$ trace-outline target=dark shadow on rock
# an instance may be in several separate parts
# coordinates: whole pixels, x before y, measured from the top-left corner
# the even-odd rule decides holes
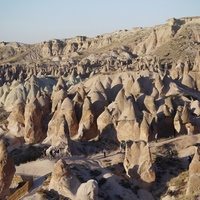
[[[156,200],[160,199],[162,195],[166,194],[167,190],[168,192],[168,187],[167,183],[172,179],[179,176],[181,173],[186,172],[188,168],[188,164],[184,164],[187,159],[186,157],[182,158],[175,157],[177,156],[175,155],[169,155],[167,156],[157,156],[154,162],[154,167],[156,170],[156,179],[151,190],[152,194]]]
[[[111,88],[110,95],[108,95],[108,99],[110,103],[111,102],[114,101],[119,91],[123,88],[123,84],[118,84],[116,85]]]

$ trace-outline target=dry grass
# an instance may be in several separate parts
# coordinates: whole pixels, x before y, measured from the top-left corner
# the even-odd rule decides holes
[[[3,124],[7,124],[8,123],[7,119],[10,113],[11,112],[8,112],[1,107],[0,110],[0,125]]]
[[[181,173],[176,177],[171,179],[172,180],[168,181],[166,185],[167,185],[168,189],[165,195],[167,194],[168,195],[175,197],[177,199],[183,199],[183,197],[185,197],[187,187],[187,183],[189,174],[188,170],[186,171],[185,171]],[[169,188],[172,187],[176,189],[172,190]]]

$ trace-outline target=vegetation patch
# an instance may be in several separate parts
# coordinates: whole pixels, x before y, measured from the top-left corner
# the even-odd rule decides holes
[[[45,148],[38,146],[33,146],[31,145],[25,148],[22,148],[14,149],[10,152],[12,157],[13,157],[15,165],[19,166],[20,164],[25,163],[32,161],[34,161],[41,157],[42,155],[43,149]]]
[[[100,187],[104,185],[107,181],[107,179],[105,178],[101,178],[98,182],[98,186]]]
[[[174,197],[182,199],[185,196],[186,192],[187,184],[189,173],[188,169],[187,171],[185,171],[179,174],[177,177],[173,178],[166,184],[169,189],[168,188],[167,194],[171,196],[175,196]],[[178,189],[170,190],[170,186],[172,186],[176,188]]]
[[[132,183],[127,180],[123,180],[123,179],[118,183],[123,187],[129,189],[133,188],[132,187]]]
[[[96,177],[102,174],[102,172],[96,169],[94,170],[90,170],[90,173],[91,177]]]
[[[41,189],[36,192],[41,196],[41,198],[44,200],[50,200],[48,199],[57,200],[70,200],[70,198],[65,197],[59,194],[55,191],[51,190],[50,191],[48,190]]]

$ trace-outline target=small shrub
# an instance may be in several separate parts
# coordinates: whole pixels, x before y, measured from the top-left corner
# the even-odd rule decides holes
[[[119,184],[125,188],[130,189],[131,189],[132,184],[128,181],[126,180],[124,180],[122,179]]]
[[[85,180],[84,177],[82,175],[78,174],[76,174],[76,176],[82,184],[83,182],[84,184]]]
[[[15,165],[17,165],[17,166],[21,164],[22,163],[26,163],[28,162],[37,160],[42,155],[43,147],[36,147],[31,145],[26,148],[22,149],[15,149],[11,151],[11,154],[14,160]]]
[[[94,177],[101,175],[103,173],[101,171],[94,169],[96,170],[90,170],[90,174],[93,178]]]
[[[141,189],[137,186],[134,186],[133,190],[136,195],[138,195],[138,190]]]
[[[98,183],[99,188],[100,187],[106,183],[107,181],[107,179],[105,178],[101,178]]]
[[[114,195],[116,200],[123,200],[125,198],[119,195]]]

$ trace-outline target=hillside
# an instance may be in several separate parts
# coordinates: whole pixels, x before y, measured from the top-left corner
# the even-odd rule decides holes
[[[199,49],[200,35],[200,17],[190,17],[186,18],[177,19],[173,18],[168,20],[166,24],[146,28],[140,27],[129,30],[121,30],[110,33],[97,36],[94,38],[89,38],[85,36],[78,36],[74,38],[66,39],[54,39],[37,44],[30,45],[18,43],[11,43],[1,42],[0,47],[0,63],[41,63],[46,62],[48,63],[60,61],[67,61],[72,58],[78,61],[84,58],[91,58],[93,54],[96,59],[111,59],[131,60],[137,56],[141,57],[149,56],[158,57],[163,63],[168,62],[172,62],[180,59],[184,60],[186,56],[193,61],[196,54]]]

